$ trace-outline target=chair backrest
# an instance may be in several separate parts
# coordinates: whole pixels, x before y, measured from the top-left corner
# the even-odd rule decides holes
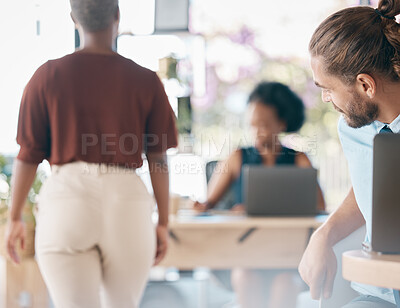
[[[206,163],[206,178],[208,184],[216,167],[219,162],[220,161],[213,160],[215,161],[210,161]]]
[[[235,205],[235,193],[234,188],[235,187],[231,186],[220,201],[216,204],[215,209],[223,210],[233,208],[231,207]],[[208,184],[213,174],[215,169],[220,161],[210,161],[206,163],[206,176],[207,184]]]
[[[321,299],[320,304],[320,308],[333,308],[342,307],[353,299],[358,296],[358,293],[351,288],[350,282],[344,279],[342,275],[342,255],[345,251],[357,249],[361,249],[361,244],[364,240],[366,231],[365,226],[363,226],[338,243],[334,247],[334,251],[337,258],[337,265],[338,265],[331,299]]]

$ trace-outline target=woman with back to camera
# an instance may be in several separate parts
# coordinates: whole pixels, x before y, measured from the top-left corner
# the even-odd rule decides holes
[[[78,27],[84,48],[59,59],[48,61],[37,70],[25,88],[21,103],[18,126],[17,141],[21,147],[14,166],[11,207],[6,239],[8,254],[14,262],[19,263],[19,259],[15,251],[18,240],[23,245],[25,228],[21,218],[21,211],[34,178],[37,166],[43,159],[48,159],[52,167],[52,174],[43,185],[40,195],[36,234],[36,252],[39,266],[56,308],[138,307],[151,266],[160,262],[167,250],[168,198],[168,173],[165,150],[177,145],[175,119],[161,82],[155,73],[140,66],[116,53],[114,44],[119,24],[118,0],[71,0],[71,16]],[[142,164],[142,151],[147,155],[154,194],[160,213],[155,233],[151,217],[154,201],[135,172]]]
[[[207,201],[203,203],[195,202],[195,209],[203,211],[213,208],[221,199],[231,186],[235,190],[235,203],[231,210],[244,211],[242,192],[242,166],[247,164],[268,166],[283,165],[292,165],[305,168],[313,167],[305,154],[283,146],[279,140],[279,134],[286,132],[295,132],[300,129],[304,121],[304,105],[299,97],[285,85],[275,82],[262,82],[256,86],[249,97],[248,111],[250,115],[250,125],[255,138],[255,144],[251,147],[238,149],[216,167],[215,172],[210,181]],[[302,290],[303,286],[296,271],[234,269],[231,275],[232,285],[241,307],[251,308],[256,307],[264,308],[295,307],[297,294]],[[321,190],[318,186],[318,210],[324,210],[325,206]]]

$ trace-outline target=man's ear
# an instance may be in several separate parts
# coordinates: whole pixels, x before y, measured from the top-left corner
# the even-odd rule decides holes
[[[364,93],[368,98],[372,99],[375,97],[377,89],[377,85],[375,80],[371,75],[363,73],[356,76],[356,86],[360,93]]]

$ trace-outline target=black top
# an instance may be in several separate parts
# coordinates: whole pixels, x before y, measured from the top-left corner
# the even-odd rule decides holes
[[[254,147],[250,147],[248,148],[244,148],[240,149],[242,154],[242,166],[247,165],[262,165],[263,163],[262,158],[258,150]],[[297,153],[295,150],[282,146],[281,151],[276,160],[275,165],[295,165],[295,158]],[[231,189],[233,189],[235,194],[235,201],[233,205],[238,204],[243,204],[242,186],[243,188],[243,173],[241,168],[240,177],[231,185]]]

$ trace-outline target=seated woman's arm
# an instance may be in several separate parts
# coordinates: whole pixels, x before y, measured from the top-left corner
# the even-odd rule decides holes
[[[313,167],[311,163],[306,154],[299,152],[296,157],[295,164],[299,167],[308,168]],[[317,190],[317,209],[321,211],[324,211],[325,209],[325,203],[322,191],[319,184],[318,183]]]
[[[214,171],[209,183],[208,188],[208,194],[207,201],[203,203],[195,202],[194,207],[198,210],[207,210],[213,208],[221,199],[229,188],[233,181],[240,176],[241,163],[242,155],[240,150],[237,150],[229,156],[227,160],[219,162]]]

